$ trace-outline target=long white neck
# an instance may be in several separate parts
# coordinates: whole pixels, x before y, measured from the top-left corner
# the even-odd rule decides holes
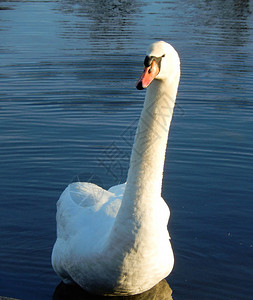
[[[144,105],[139,122],[135,140],[132,151],[128,175],[126,188],[123,201],[128,201],[129,195],[133,199],[139,199],[147,196],[151,194],[159,197],[161,193],[161,189],[165,156],[168,134],[172,117],[176,94],[176,89],[168,88],[165,82],[155,80],[149,88],[148,88]]]
[[[136,134],[135,141],[133,146],[125,191],[119,212],[115,221],[115,225],[124,223],[127,220],[137,218],[139,223],[140,218],[138,216],[150,212],[156,203],[157,199],[160,199],[166,148],[169,130],[174,108],[179,80],[179,76],[175,76],[171,81],[154,80],[147,90],[144,105],[139,122]]]
[[[168,134],[173,112],[179,80],[179,76],[175,76],[174,80],[166,82],[158,80],[154,80],[147,91],[144,105],[138,126],[134,144],[132,151],[127,181],[121,205],[105,247],[105,253],[110,253],[116,259],[123,262],[128,255],[125,253],[131,253],[133,249],[149,249],[154,248],[154,244],[160,244],[154,239],[159,238],[162,231],[167,229],[166,216],[165,221],[159,222],[160,209],[167,210],[161,203],[161,189],[165,156]]]
[[[169,130],[176,98],[178,83],[178,79],[176,78],[171,82],[167,81],[155,80],[147,90],[144,106],[141,114],[131,155],[130,166],[128,173],[127,183],[122,203],[122,208],[126,205],[136,207],[137,203],[143,207],[148,205],[147,201],[155,201],[161,194],[161,190],[163,174],[164,162]]]

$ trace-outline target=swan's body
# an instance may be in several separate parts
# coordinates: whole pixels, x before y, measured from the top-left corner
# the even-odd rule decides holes
[[[156,42],[149,47],[145,61],[146,67],[137,87],[141,89],[150,85],[147,90],[144,106],[140,119],[132,152],[129,171],[126,184],[115,186],[107,191],[91,183],[74,183],[69,185],[60,197],[57,206],[57,238],[52,255],[52,263],[55,270],[65,283],[75,282],[83,288],[93,293],[108,295],[130,295],[143,292],[151,288],[169,274],[173,268],[174,258],[167,226],[170,213],[167,205],[161,197],[161,190],[166,146],[180,75],[180,64],[178,56],[173,47],[164,42]]]

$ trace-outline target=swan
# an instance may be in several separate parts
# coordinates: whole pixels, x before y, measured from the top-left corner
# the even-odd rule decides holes
[[[152,43],[148,48],[144,62],[144,70],[136,86],[139,90],[147,88],[144,105],[140,118],[131,155],[129,169],[126,183],[111,187],[108,191],[90,182],[75,182],[67,186],[57,203],[57,238],[52,251],[52,265],[55,271],[66,284],[76,284],[91,293],[103,295],[134,295],[147,291],[171,273],[174,263],[174,257],[167,226],[170,214],[170,210],[161,195],[164,162],[169,129],[172,117],[180,76],[180,61],[176,50],[169,44],[163,41]]]

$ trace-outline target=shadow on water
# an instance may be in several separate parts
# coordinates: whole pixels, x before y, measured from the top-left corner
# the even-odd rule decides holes
[[[106,297],[94,295],[88,293],[79,287],[77,286],[66,285],[62,282],[57,286],[53,295],[53,300],[93,300],[97,299],[97,300],[101,299],[105,300],[120,300],[118,299],[127,300],[151,300],[155,299],[164,300],[173,300],[172,295],[172,291],[169,285],[165,279],[156,285],[151,289],[141,294],[130,296],[110,296]]]

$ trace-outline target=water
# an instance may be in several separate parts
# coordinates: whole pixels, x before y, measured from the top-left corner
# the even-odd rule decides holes
[[[182,74],[174,117],[170,132],[164,176],[163,195],[171,209],[171,219],[169,225],[175,257],[175,268],[167,280],[173,291],[173,299],[223,299],[252,299],[253,242],[252,238],[253,150],[253,105],[253,41],[253,3],[249,1],[200,1],[196,0],[186,1],[85,1],[63,0],[59,1],[0,1],[0,8],[0,193],[1,197],[0,224],[0,295],[15,297],[26,300],[35,299],[42,300],[51,299],[57,286],[60,282],[50,266],[51,251],[55,238],[55,204],[64,187],[75,179],[94,180],[106,187],[125,180],[133,135],[143,102],[144,93],[135,89],[135,83],[140,74],[147,44],[155,40],[162,39],[170,42],[177,50],[181,58]]]

